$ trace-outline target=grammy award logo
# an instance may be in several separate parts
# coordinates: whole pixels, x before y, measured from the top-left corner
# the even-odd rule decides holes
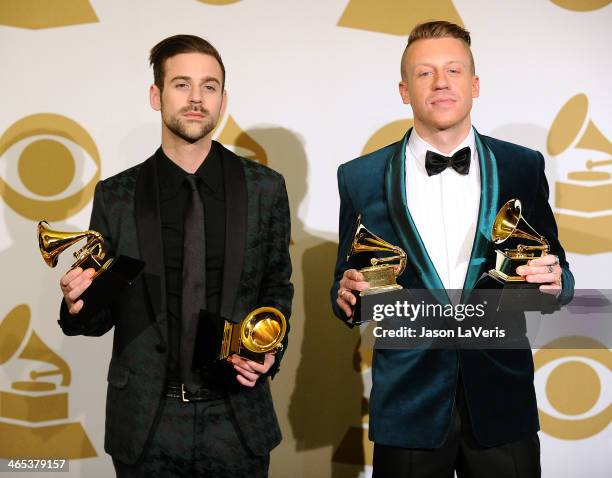
[[[595,254],[612,250],[612,152],[612,144],[588,116],[588,100],[585,94],[578,94],[571,98],[561,109],[555,118],[549,132],[547,142],[547,152],[557,160],[561,178],[555,185],[555,199],[556,215],[560,239],[566,250],[584,254]]]
[[[67,388],[71,382],[70,366],[46,345],[33,329],[29,334],[30,316],[30,308],[23,304],[14,308],[0,323],[0,366],[13,360],[28,361],[36,364],[36,368],[29,373],[29,380],[11,382],[9,390],[0,389],[0,458],[60,458],[71,459],[93,457],[97,454],[81,423],[68,421],[68,397]]]
[[[363,149],[361,154],[363,155],[368,154],[400,140],[413,125],[413,119],[408,119],[396,120],[378,129],[369,139]]]
[[[232,116],[228,114],[222,128],[220,121],[215,130],[221,129],[221,133],[214,132],[215,139],[238,155],[257,162],[263,165],[268,165],[268,159],[265,151],[262,146],[258,143],[246,132],[241,128]]]
[[[611,0],[551,0],[551,2],[562,8],[573,11],[581,12],[585,12],[597,10],[606,6],[610,4]]]
[[[30,0],[3,0],[0,10],[0,25],[31,29],[41,29],[99,22],[95,12],[88,0],[56,0],[52,1]]]
[[[612,376],[612,352],[594,339],[586,337],[563,337],[548,344],[534,354],[534,364],[536,372],[544,374],[545,379],[544,396],[538,395],[540,424],[543,431],[556,438],[568,440],[586,439],[603,431],[612,421],[612,404],[606,393],[602,393],[602,383],[610,383]],[[569,349],[568,347],[585,347],[580,349]]]
[[[9,127],[0,138],[0,197],[16,212],[26,218],[34,220],[44,217],[50,221],[62,220],[73,215],[84,207],[92,198],[95,186],[100,177],[100,158],[96,144],[84,128],[70,118],[52,113],[41,113],[22,118]]]
[[[463,25],[462,21],[454,5],[452,0],[432,0],[425,2],[418,0],[406,0],[399,2],[395,0],[379,0],[375,2],[370,0],[350,0],[338,22],[338,26],[390,34],[407,36],[416,25],[432,19],[444,20]]]

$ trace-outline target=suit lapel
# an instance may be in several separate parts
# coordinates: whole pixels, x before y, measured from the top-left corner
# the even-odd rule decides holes
[[[444,291],[444,286],[429,256],[408,209],[406,196],[405,167],[405,151],[412,128],[406,134],[387,163],[385,174],[385,194],[388,211],[392,224],[402,247],[408,256],[408,262],[412,264],[420,280],[427,289]],[[447,294],[440,293],[438,299],[443,302],[449,302]]]
[[[246,243],[247,229],[247,191],[245,173],[240,159],[230,151],[219,145],[222,154],[225,196],[226,236],[222,294],[220,312],[221,317],[227,320],[234,321],[233,312],[243,266]]]
[[[482,268],[486,262],[491,248],[491,230],[497,211],[499,192],[499,178],[496,159],[492,151],[483,141],[479,133],[474,129],[480,169],[481,183],[481,193],[477,226],[469,263],[464,284],[464,289],[472,289],[483,272]]]
[[[163,254],[161,230],[156,160],[154,155],[143,163],[136,183],[135,196],[135,218],[139,247],[142,259],[146,264],[143,276],[150,301],[158,324],[166,309],[165,300],[165,288],[163,264]],[[163,338],[167,339],[167,326],[159,327]]]

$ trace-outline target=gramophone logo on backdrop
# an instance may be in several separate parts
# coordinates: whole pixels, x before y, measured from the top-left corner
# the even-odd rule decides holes
[[[60,458],[71,459],[93,457],[97,454],[81,423],[69,421],[67,388],[71,381],[71,373],[69,365],[46,345],[34,330],[30,331],[30,308],[24,304],[14,308],[0,323],[0,366],[15,360],[26,361],[37,366],[29,374],[29,380],[11,382],[10,389],[0,389],[0,458]]]
[[[539,416],[542,430],[550,435],[560,439],[571,440],[585,439],[600,433],[612,422],[612,404],[606,394],[602,392],[602,383],[610,383],[612,376],[612,352],[594,339],[586,337],[563,337],[552,342],[534,354],[535,372],[547,374],[544,391],[546,401],[539,399]],[[549,407],[543,406],[547,400]],[[583,347],[579,350],[572,347]],[[542,409],[548,408],[549,412]]]
[[[586,254],[595,254],[612,250],[612,151],[612,144],[588,116],[588,98],[583,94],[578,94],[570,99],[561,109],[554,120],[548,135],[547,146],[548,153],[555,157],[561,170],[570,169],[566,175],[561,175],[562,179],[556,182],[555,205],[560,238],[566,250]]]
[[[2,6],[0,10],[0,25],[31,29],[40,29],[100,22],[88,0],[2,0]]]
[[[231,115],[227,115],[227,118],[221,128],[222,121],[218,123],[213,134],[216,140],[238,155],[257,162],[263,165],[267,165],[268,161],[266,153],[262,146],[258,143],[246,132],[242,129]],[[221,133],[217,133],[217,129],[221,129]]]
[[[593,11],[604,7],[611,3],[612,0],[550,0],[555,4],[560,7],[565,9],[580,12],[584,12]]]
[[[413,119],[403,119],[394,121],[378,129],[370,138],[367,142],[362,151],[362,155],[368,154],[402,139],[405,134],[413,125]]]
[[[464,24],[451,0],[431,0],[427,2],[420,0],[405,0],[401,2],[394,0],[350,0],[338,22],[338,26],[397,35],[408,35],[417,24],[433,19],[446,20],[460,25]]]
[[[64,116],[48,113],[42,113],[23,118],[9,127],[0,138],[0,197],[17,213],[29,219],[37,220],[43,217],[50,221],[62,220],[73,215],[84,207],[92,198],[96,183],[100,177],[100,157],[94,141],[84,128],[74,121]]]

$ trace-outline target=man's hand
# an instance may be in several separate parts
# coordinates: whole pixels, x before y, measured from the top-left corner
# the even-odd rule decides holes
[[[267,373],[275,361],[275,353],[271,352],[265,354],[264,364],[262,364],[249,360],[234,354],[230,355],[227,359],[234,367],[238,374],[236,377],[237,381],[244,386],[253,387],[258,379],[261,375]]]
[[[347,317],[348,318],[352,317],[353,313],[353,307],[356,303],[357,300],[352,291],[362,291],[367,289],[370,287],[369,283],[364,281],[364,276],[355,269],[347,269],[344,273],[342,278],[339,283],[338,295],[336,301],[337,305],[342,309]]]
[[[60,285],[69,313],[75,315],[79,313],[83,306],[83,300],[78,299],[81,295],[92,283],[92,277],[95,273],[95,270],[91,268],[84,270],[78,267],[66,273],[60,280]]]
[[[561,278],[562,270],[559,264],[558,256],[549,254],[542,257],[531,260],[526,266],[521,266],[517,268],[517,273],[525,278],[527,282],[534,283],[538,283],[543,284],[538,288],[542,291],[557,291],[561,290],[562,286]]]

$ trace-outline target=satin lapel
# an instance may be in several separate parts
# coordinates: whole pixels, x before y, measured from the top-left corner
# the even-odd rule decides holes
[[[246,243],[247,227],[248,200],[245,173],[240,159],[230,151],[219,145],[222,152],[225,196],[226,224],[226,233],[223,281],[220,315],[227,320],[234,321],[233,312],[243,266]]]
[[[406,147],[412,128],[406,134],[391,158],[387,163],[385,174],[385,194],[388,211],[393,226],[402,247],[408,256],[408,261],[415,269],[422,283],[427,289],[438,290],[445,290],[442,282],[429,256],[408,209],[406,197],[405,168],[405,155]],[[449,303],[448,295],[444,293],[439,296],[438,301]]]
[[[135,217],[139,247],[142,259],[146,262],[143,276],[148,294],[158,325],[166,309],[165,298],[165,286],[163,264],[163,253],[158,189],[157,172],[155,156],[151,156],[142,166],[136,183],[135,196]],[[167,327],[160,325],[160,332],[167,341]]]
[[[474,129],[480,169],[481,193],[478,220],[474,241],[463,289],[472,289],[480,276],[484,272],[483,268],[491,248],[491,230],[497,211],[499,192],[499,179],[496,159],[492,151],[483,141],[478,132]]]

